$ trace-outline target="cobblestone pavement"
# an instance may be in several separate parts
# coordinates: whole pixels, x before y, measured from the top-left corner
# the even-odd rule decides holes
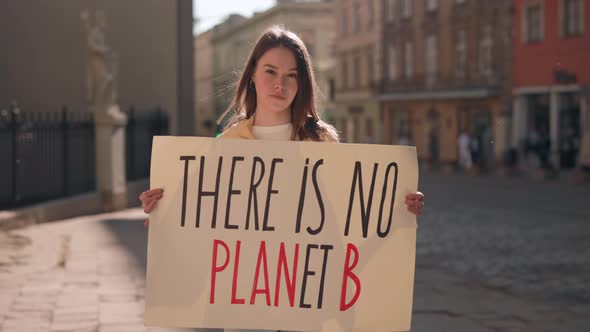
[[[0,332],[69,331],[129,332],[157,331],[183,331],[143,327],[145,275],[145,231],[140,220],[142,212],[138,210],[130,210],[109,215],[83,217],[40,225],[16,231],[0,233]]]
[[[420,222],[412,331],[422,332],[431,331],[590,331],[590,312],[581,273],[588,275],[588,225],[590,221],[582,194],[588,194],[588,188],[576,188],[552,184],[534,184],[524,189],[519,182],[483,178],[443,177],[430,175],[422,177],[421,189],[426,192],[428,205]],[[142,223],[143,214],[138,208],[115,213],[82,217],[39,225],[9,232],[0,232],[0,332],[39,331],[182,331],[143,327],[145,277],[146,231]]]
[[[540,299],[590,307],[590,220],[590,186],[575,186],[562,182],[550,182],[534,183],[521,179],[511,179],[491,177],[480,177],[428,175],[422,177],[420,187],[426,194],[426,204],[418,233],[417,264],[426,267],[441,268],[468,278],[480,280],[489,285],[505,291],[523,293]]]

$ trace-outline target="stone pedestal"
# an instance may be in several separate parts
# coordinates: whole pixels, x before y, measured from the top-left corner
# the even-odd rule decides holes
[[[96,166],[96,182],[97,190],[101,198],[101,205],[104,211],[113,211],[123,209],[127,207],[127,193],[126,178],[125,155],[125,130],[127,122],[127,117],[125,113],[121,112],[117,105],[113,105],[108,107],[93,110],[95,122]]]

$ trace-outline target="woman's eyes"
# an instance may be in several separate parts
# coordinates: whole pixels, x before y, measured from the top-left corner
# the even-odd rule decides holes
[[[273,70],[269,70],[271,69],[265,71],[265,72],[272,75],[276,74],[277,73]],[[297,74],[294,73],[286,75],[290,78],[296,78],[297,76]]]

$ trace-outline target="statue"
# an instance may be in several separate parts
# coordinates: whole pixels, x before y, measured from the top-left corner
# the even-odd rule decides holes
[[[86,8],[81,14],[81,18],[84,24],[85,28],[87,42],[86,85],[86,91],[87,101],[90,105],[101,109],[108,108],[116,103],[117,99],[117,88],[116,84],[118,60],[116,56],[106,43],[105,37],[106,19],[105,15],[103,11],[95,11],[93,16]]]
[[[100,194],[103,211],[112,211],[122,209],[127,206],[127,192],[125,170],[125,130],[127,122],[127,115],[120,110],[117,101],[117,58],[107,44],[105,38],[106,19],[103,11],[96,10],[92,13],[86,9],[81,12],[80,16],[85,28],[87,53],[86,72],[86,94],[89,110],[94,116],[95,133],[96,173],[96,190]]]

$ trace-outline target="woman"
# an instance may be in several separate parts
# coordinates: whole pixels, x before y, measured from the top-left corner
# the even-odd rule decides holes
[[[334,127],[320,120],[316,108],[317,88],[308,51],[300,38],[293,33],[283,28],[275,26],[266,30],[258,40],[247,62],[239,82],[235,97],[221,119],[234,108],[235,113],[226,126],[220,138],[279,140],[338,142],[338,135]],[[144,212],[149,214],[163,196],[163,189],[151,189],[141,194],[140,198]],[[408,210],[418,216],[422,211],[424,194],[419,192],[406,195],[405,202]]]
[[[251,53],[239,82],[236,94],[231,104],[220,119],[233,109],[237,110],[224,129],[220,138],[279,140],[338,142],[338,135],[334,127],[320,120],[315,105],[317,89],[308,52],[300,38],[291,32],[279,27],[271,27],[262,34]],[[140,199],[145,213],[150,213],[163,196],[163,189],[152,189],[141,194]],[[406,195],[407,209],[416,215],[420,215],[423,205],[423,196],[420,192]]]

